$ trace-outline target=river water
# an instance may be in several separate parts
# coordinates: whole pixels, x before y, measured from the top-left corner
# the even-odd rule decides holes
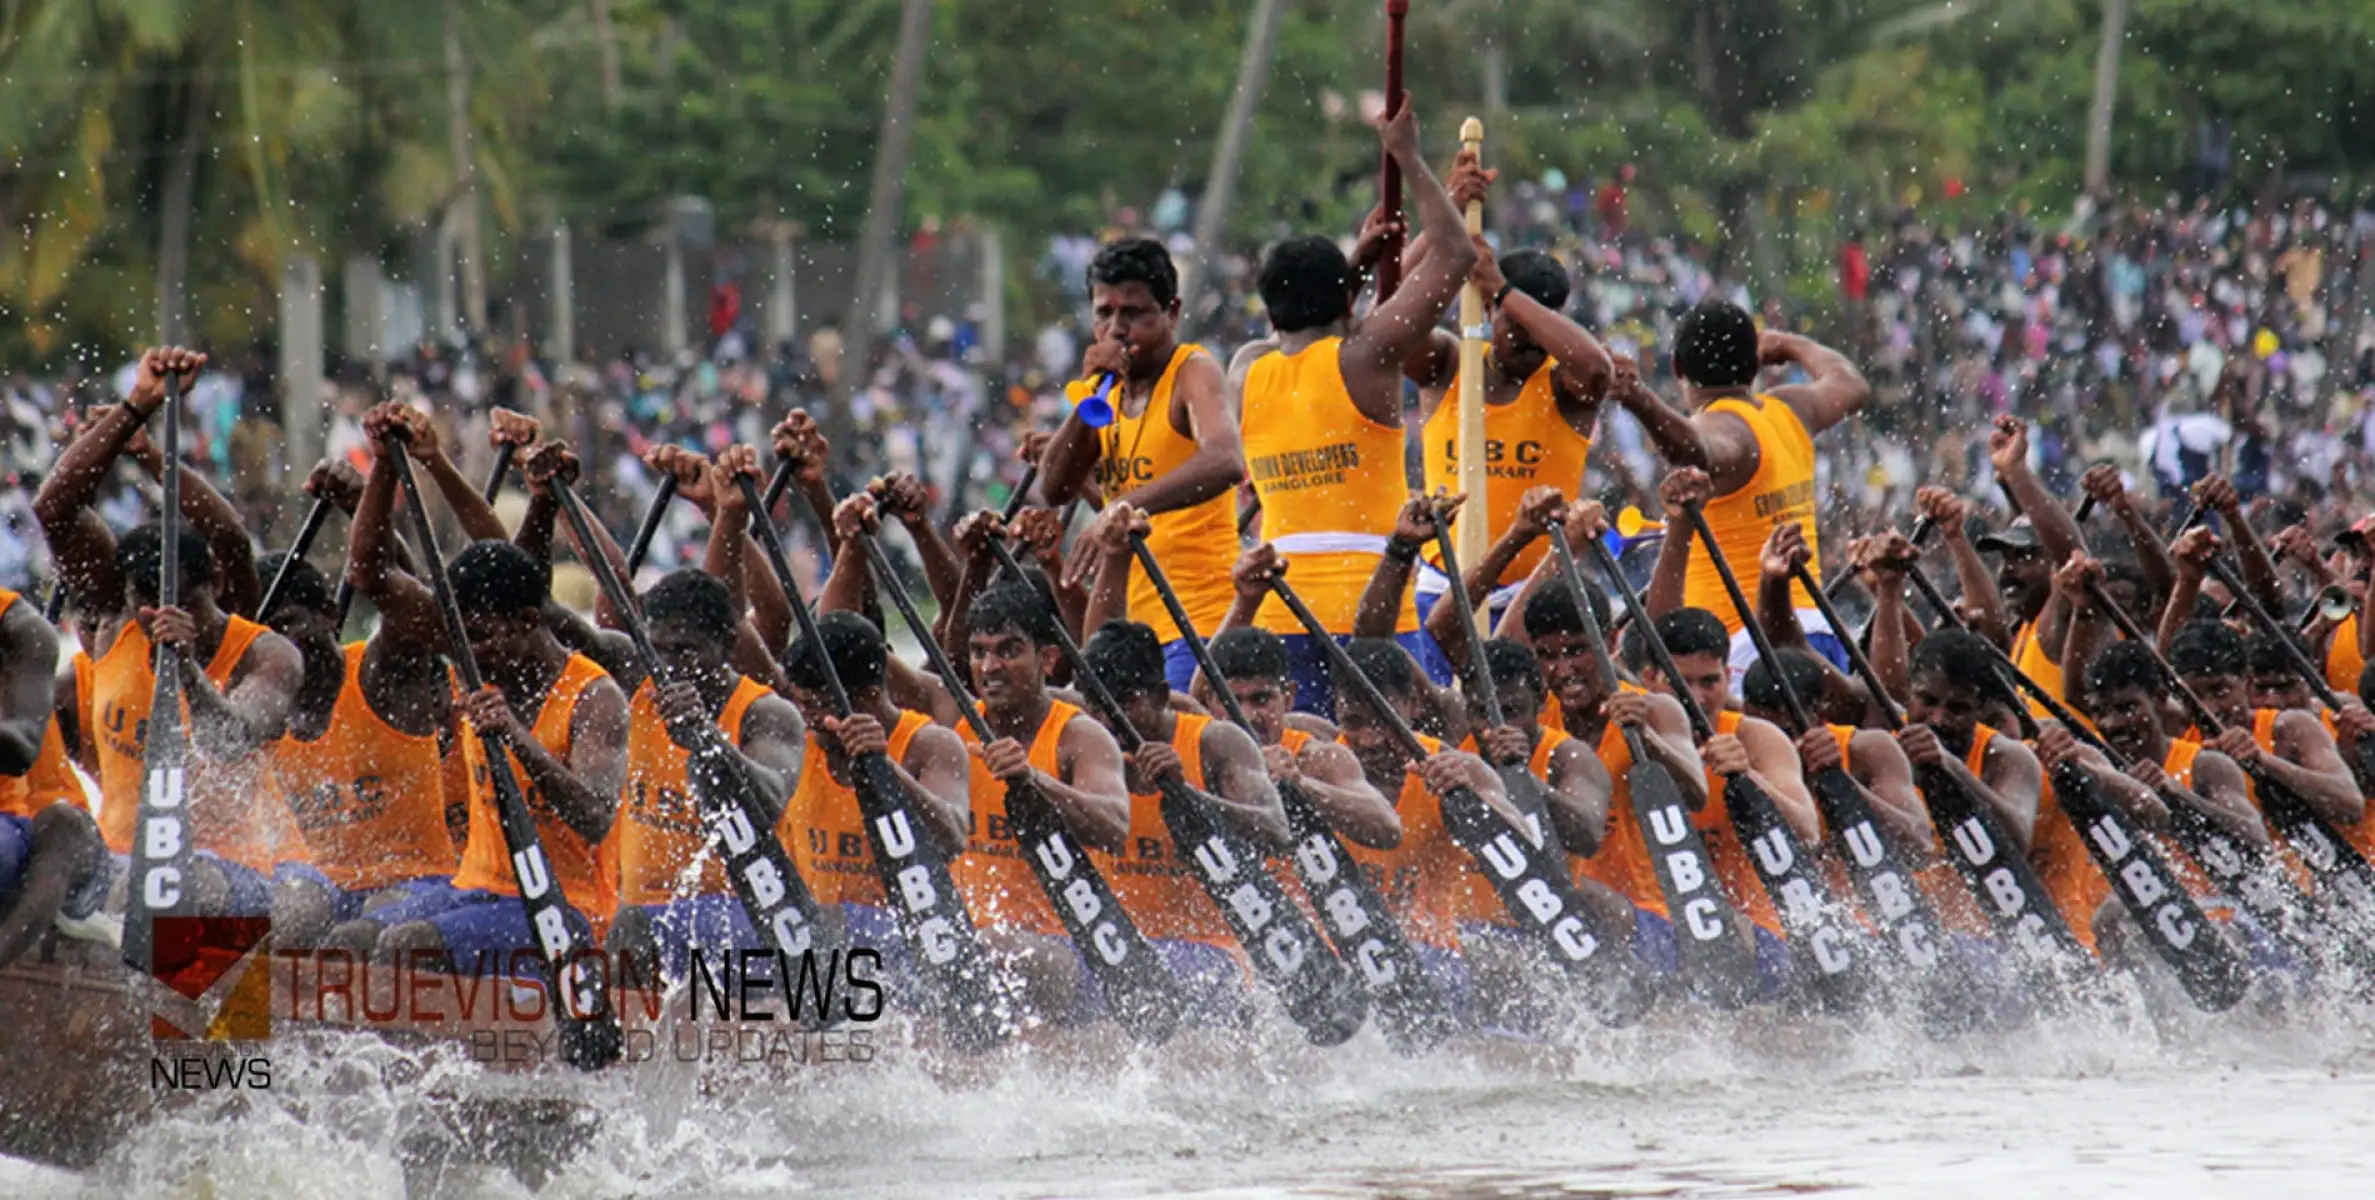
[[[1896,1196],[2367,1196],[2375,1193],[2375,1015],[2356,1006],[2275,1020],[2240,1013],[2157,1028],[2132,1009],[2054,1021],[2009,1035],[1946,1041],[1765,1014],[1665,1016],[1634,1030],[1596,1031],[1557,1051],[1511,1043],[1465,1043],[1414,1061],[1395,1057],[1372,1032],[1331,1051],[1306,1049],[1288,1032],[1189,1036],[1158,1052],[1103,1046],[1022,1055],[969,1082],[937,1078],[919,1056],[891,1044],[872,1067],[817,1063],[779,1071],[650,1063],[597,1077],[488,1075],[456,1053],[399,1051],[372,1040],[273,1046],[274,1091],[212,1098],[145,1128],[84,1175],[0,1159],[0,1195],[451,1196],[805,1195],[1346,1197],[1761,1196],[1818,1193]],[[510,1169],[424,1156],[421,1144],[442,1144],[455,1095],[569,1097],[601,1115],[578,1151],[531,1187]]]

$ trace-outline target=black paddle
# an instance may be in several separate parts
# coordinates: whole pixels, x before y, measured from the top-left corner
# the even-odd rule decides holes
[[[177,645],[156,640],[152,658],[153,686],[143,748],[144,783],[133,850],[123,949],[126,964],[145,974],[153,970],[155,919],[190,912],[188,881],[195,848],[187,815],[186,772],[190,746],[181,675],[184,651]],[[161,535],[157,603],[160,608],[178,607],[182,600],[179,544],[181,473],[181,372],[169,369],[163,377],[164,411]]]
[[[1929,995],[1942,997],[1971,987],[1959,957],[1949,953],[1945,935],[1916,878],[1882,832],[1862,790],[1841,766],[1834,766],[1813,774],[1808,782],[1824,818],[1842,850],[1851,879],[1900,960],[1908,968],[1931,975]],[[1761,658],[1767,661],[1788,713],[1794,738],[1819,725],[1776,657],[1770,639],[1695,504],[1683,511],[1715,567],[1728,597]]]
[[[886,753],[852,759],[852,784],[888,906],[899,914],[901,932],[949,1011],[961,1043],[983,1049],[1011,1035],[1011,1005],[948,866],[953,856],[929,834],[930,827],[917,799],[904,787]],[[847,716],[852,710],[847,690],[817,631],[814,617],[800,598],[777,529],[748,477],[736,478],[751,514],[750,528],[785,592],[804,636],[815,647],[836,714]]]
[[[678,482],[674,473],[663,473],[658,483],[652,500],[644,513],[626,557],[626,576],[631,580],[642,565],[665,515],[667,507],[676,494]]]
[[[1676,938],[1680,972],[1699,998],[1722,1007],[1738,1007],[1755,998],[1764,988],[1754,949],[1718,880],[1712,860],[1668,767],[1650,756],[1642,730],[1627,726],[1620,729],[1630,762],[1625,778],[1645,853],[1661,888]],[[1620,691],[1620,678],[1562,529],[1553,526],[1553,547],[1563,576],[1573,595],[1605,696],[1613,697]],[[1446,568],[1451,568],[1449,543],[1445,537]]]
[[[558,884],[541,843],[541,834],[512,769],[508,738],[500,731],[474,728],[486,760],[495,809],[529,928],[533,931],[564,1059],[580,1069],[598,1069],[619,1059],[624,1039],[608,995],[607,971],[600,954],[579,931],[587,927]],[[446,632],[448,656],[466,693],[474,693],[484,686],[441,552],[400,434],[391,434],[383,447],[413,515],[422,558]]]
[[[2004,825],[1998,813],[1972,795],[1961,778],[1941,763],[1916,767],[1916,780],[1928,805],[1942,846],[2001,940],[2022,948],[2025,973],[2041,986],[2050,986],[2095,964]],[[1905,719],[1860,645],[1841,637],[1851,665],[1867,687],[1890,733],[1903,730]],[[1833,605],[1814,588],[1810,572],[1802,562],[1792,572],[1814,596],[1818,609],[1835,630],[1843,628]],[[2078,781],[2091,790],[2092,779]]]
[[[2160,793],[2171,815],[2171,829],[2191,857],[2204,868],[2205,872],[2273,935],[2301,952],[2309,949],[2296,927],[2298,915],[2309,911],[2312,904],[2269,853],[2238,840],[2214,824],[2187,796],[2177,794],[2174,782]],[[2006,654],[1989,642],[1999,673],[2034,700],[2072,734],[2130,772],[2143,760],[2129,760],[2044,686],[2020,670]],[[1919,579],[1916,586],[1928,586],[1927,579]]]
[[[1765,888],[1792,944],[1806,951],[1802,958],[1813,965],[1814,994],[1830,1011],[1841,1012],[1859,1007],[1870,987],[1869,973],[1857,947],[1861,936],[1849,928],[1828,898],[1829,888],[1806,849],[1780,815],[1773,799],[1751,775],[1743,773],[1724,778],[1724,801],[1738,841]],[[1694,696],[1653,621],[1637,622],[1652,660],[1667,677],[1700,743],[1715,734],[1715,726]],[[1605,544],[1594,538],[1590,543],[1602,574],[1625,600],[1628,612],[1645,613],[1640,597]],[[1554,525],[1549,532],[1561,571],[1571,589],[1579,587],[1580,578],[1564,528]]]
[[[333,506],[327,496],[314,498],[282,563],[268,586],[256,611],[257,620],[267,621],[292,578],[294,566],[303,559],[318,536]]]
[[[1546,852],[1501,818],[1471,787],[1457,786],[1439,794],[1444,825],[1450,836],[1475,858],[1482,875],[1508,909],[1525,939],[1571,976],[1595,990],[1612,1020],[1630,1020],[1641,998],[1639,991],[1626,989],[1637,980],[1627,951],[1631,930],[1616,936],[1613,951],[1605,952],[1611,941],[1574,883],[1563,857]],[[1425,745],[1372,679],[1367,676],[1284,579],[1274,578],[1271,586],[1284,605],[1327,655],[1340,682],[1349,683],[1414,763],[1430,757]]]
[[[2309,658],[2291,632],[2283,626],[2239,580],[2234,569],[2221,559],[2213,556],[2207,564],[2210,572],[2235,598],[2256,625],[2281,643],[2290,665],[2328,711],[2341,712],[2341,699],[2328,683],[2324,673]],[[2375,781],[2375,737],[2361,737],[2353,747],[2357,779]]]
[[[1061,818],[1033,780],[1008,781],[1005,802],[1010,835],[1104,995],[1108,1008],[1127,1034],[1150,1045],[1165,1042],[1177,1031],[1185,1009],[1178,982],[1135,926],[1096,867],[1065,830]],[[898,608],[954,703],[961,719],[983,747],[998,739],[950,658],[934,636],[873,537],[860,534],[877,583]]]
[[[1527,762],[1497,763],[1487,748],[1485,734],[1507,724],[1486,660],[1485,642],[1462,579],[1447,513],[1435,517],[1436,538],[1444,572],[1449,580],[1444,599],[1452,603],[1469,647],[1463,686],[1483,707],[1484,724],[1476,734],[1478,755],[1495,768],[1514,807],[1533,824],[1535,839],[1553,854],[1565,854],[1563,841],[1551,817],[1544,791],[1545,782],[1534,777]]]
[[[778,970],[789,979],[795,960],[823,958],[836,971],[848,941],[837,911],[829,914],[816,900],[776,835],[776,823],[733,747],[714,720],[702,720],[685,729],[671,729],[672,737],[690,736],[698,745],[687,752],[686,777],[709,834],[720,850],[728,880],[752,927],[779,956]],[[677,682],[650,640],[649,633],[628,589],[596,542],[586,504],[569,483],[553,480],[561,512],[585,552],[584,557],[655,690]],[[832,1023],[831,1013],[821,1011],[792,1018],[820,1025]]]
[[[1380,1021],[1394,1046],[1413,1055],[1440,1043],[1453,1029],[1449,1006],[1433,978],[1418,961],[1388,903],[1350,855],[1327,820],[1296,780],[1276,784],[1294,842],[1292,861],[1316,912],[1342,959],[1357,965],[1380,1010]],[[1197,662],[1228,720],[1253,735],[1251,724],[1142,534],[1132,533],[1132,551]]]
[[[1194,865],[1195,876],[1265,982],[1277,990],[1288,1013],[1311,1043],[1337,1045],[1355,1035],[1367,1015],[1366,993],[1266,867],[1267,853],[1225,822],[1199,784],[1174,771],[1156,779],[1161,815],[1180,858]],[[1053,624],[1057,643],[1084,694],[1100,712],[1125,754],[1134,754],[1145,741],[1106,682],[1094,672],[1068,630],[1059,620]],[[991,539],[990,547],[1004,569],[1027,579],[1004,539]],[[1056,600],[1041,580],[1041,594],[1053,609]]]
[[[2352,934],[2361,934],[2375,917],[2375,872],[2354,846],[2295,792],[2262,767],[2246,766],[2268,819],[2299,854],[2318,881],[2320,897],[2339,897],[2354,918]],[[2194,690],[2182,679],[2131,615],[2118,607],[2097,583],[2090,588],[2093,601],[2118,625],[2125,637],[2148,648],[2172,692],[2186,708],[2206,740],[2217,738],[2226,728]]]

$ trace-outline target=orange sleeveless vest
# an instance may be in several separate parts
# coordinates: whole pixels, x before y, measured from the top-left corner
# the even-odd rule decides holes
[[[437,734],[411,735],[395,730],[372,709],[360,683],[368,642],[356,642],[344,647],[345,676],[324,735],[311,743],[286,735],[273,745],[276,763],[295,822],[310,851],[310,862],[341,889],[366,890],[410,879],[452,874],[458,861],[444,818],[443,763]]]
[[[1065,932],[1019,848],[1008,822],[1005,782],[990,774],[980,757],[970,758],[972,829],[967,851],[951,863],[951,875],[977,925],[1059,937]],[[1060,780],[1060,737],[1071,720],[1081,715],[1078,707],[1050,698],[1049,709],[1029,746],[1029,763],[1041,773]],[[970,747],[981,745],[970,728],[960,724],[958,732]]]
[[[1553,486],[1572,498],[1580,492],[1592,440],[1576,431],[1560,411],[1553,381],[1557,363],[1548,361],[1525,381],[1511,403],[1485,405],[1487,495],[1469,498],[1457,520],[1466,520],[1469,513],[1483,512],[1493,541],[1513,525],[1524,492],[1535,486]],[[1425,491],[1460,491],[1457,451],[1458,381],[1456,376],[1421,430]],[[1494,584],[1501,587],[1522,582],[1549,551],[1546,539],[1527,547]],[[1440,570],[1439,551],[1431,546],[1422,554]]]
[[[54,713],[48,720],[36,758],[25,774],[16,776],[0,775],[0,814],[31,818],[53,803],[64,801],[87,811],[88,802],[81,785],[66,757],[63,740]],[[16,592],[0,587],[0,619],[22,598]]]
[[[136,623],[127,621],[111,647],[92,665],[92,707],[97,723],[84,729],[94,746],[102,794],[99,826],[112,853],[130,854],[145,777],[145,742],[154,686],[152,642]],[[238,763],[214,763],[195,749],[190,759],[188,793],[192,798],[192,837],[196,847],[269,875],[275,862],[302,854],[273,772],[270,754],[259,752]],[[246,651],[267,628],[233,615],[204,674],[219,689],[227,690]]]
[[[1440,949],[1456,949],[1458,944],[1454,903],[1463,868],[1473,859],[1450,838],[1442,818],[1441,803],[1414,772],[1406,774],[1395,803],[1403,825],[1403,838],[1394,849],[1383,850],[1346,842],[1346,851],[1364,866],[1412,942]],[[1421,734],[1418,738],[1429,757],[1441,751],[1442,742]]]
[[[534,815],[545,856],[566,897],[599,933],[616,910],[617,898],[616,826],[600,845],[590,845],[561,819],[518,762],[515,752],[505,751],[530,813]],[[509,851],[498,820],[484,743],[471,729],[463,737],[463,751],[469,769],[470,827],[460,866],[452,882],[457,889],[480,889],[511,897],[518,894]],[[573,714],[587,687],[609,677],[592,659],[574,653],[548,691],[530,732],[553,757],[566,763],[573,743]]]
[[[647,678],[631,702],[627,776],[614,840],[619,864],[619,902],[653,906],[696,894],[725,894],[731,890],[720,857],[711,851],[708,832],[688,779],[688,753],[673,742],[657,709],[655,688]],[[743,720],[751,704],[771,691],[754,680],[740,678],[715,722],[734,746],[741,743]]]
[[[1746,595],[1756,597],[1761,575],[1761,549],[1773,527],[1787,520],[1799,524],[1813,558],[1815,579],[1820,580],[1820,550],[1816,517],[1815,458],[1811,435],[1786,403],[1768,395],[1753,401],[1730,396],[1710,403],[1704,411],[1730,413],[1745,421],[1761,447],[1758,468],[1749,481],[1737,491],[1708,500],[1703,510],[1708,526]],[[1705,546],[1694,543],[1691,548],[1683,603],[1716,613],[1735,634],[1742,628]],[[1815,607],[1802,585],[1792,585],[1796,605],[1803,608]]]
[[[801,780],[776,830],[781,842],[791,850],[797,870],[820,903],[858,904],[882,907],[886,902],[854,787],[831,776],[824,751],[812,730],[807,739]],[[893,762],[904,764],[916,733],[931,724],[929,716],[904,710],[887,737],[887,754]]]

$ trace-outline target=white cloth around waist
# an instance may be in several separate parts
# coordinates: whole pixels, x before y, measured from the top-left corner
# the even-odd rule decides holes
[[[1285,535],[1270,540],[1270,544],[1281,554],[1327,554],[1360,553],[1384,555],[1390,539],[1380,535],[1340,532],[1311,532]]]

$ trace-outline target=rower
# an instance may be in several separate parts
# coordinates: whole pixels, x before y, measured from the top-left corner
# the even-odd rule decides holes
[[[1421,963],[1434,975],[1456,1012],[1469,1013],[1473,993],[1470,969],[1461,952],[1457,924],[1458,897],[1474,859],[1453,840],[1443,821],[1441,795],[1462,785],[1470,788],[1515,827],[1523,827],[1497,774],[1482,759],[1421,733],[1417,737],[1428,756],[1414,760],[1388,717],[1372,710],[1356,688],[1347,683],[1335,688],[1338,741],[1352,752],[1368,782],[1381,793],[1393,796],[1401,836],[1382,846],[1350,845],[1347,850],[1364,865],[1395,914]],[[1418,667],[1403,646],[1386,639],[1360,638],[1345,644],[1347,656],[1376,686],[1402,723],[1415,724],[1426,707]]]
[[[2226,728],[2218,738],[2205,740],[2198,728],[2189,728],[2182,736],[2220,751],[2248,771],[2264,770],[2270,778],[2306,802],[2317,815],[2333,825],[2364,852],[2375,846],[2375,822],[2366,821],[2366,804],[2331,735],[2311,710],[2256,707],[2248,685],[2247,652],[2243,637],[2216,621],[2195,620],[2179,625],[2165,647],[2170,665]],[[2195,569],[2182,542],[2178,554],[2180,578]]]
[[[789,697],[809,723],[800,779],[776,831],[819,904],[839,904],[852,947],[870,948],[881,955],[882,974],[895,993],[904,993],[914,976],[912,957],[886,900],[852,779],[852,762],[869,754],[885,753],[900,784],[919,804],[923,827],[917,836],[931,838],[951,857],[963,852],[971,813],[968,789],[971,771],[963,739],[925,713],[898,708],[891,700],[885,684],[890,658],[881,630],[856,613],[827,611],[816,617],[821,647],[803,638],[793,644],[785,665]],[[827,661],[847,692],[852,711],[846,717],[835,716]]]
[[[1576,861],[1578,885],[1589,879],[1604,885],[1630,904],[1635,955],[1647,966],[1668,974],[1678,969],[1677,949],[1662,889],[1652,869],[1626,776],[1634,764],[1623,732],[1629,727],[1641,733],[1644,748],[1667,768],[1682,798],[1695,814],[1704,808],[1707,798],[1705,771],[1684,712],[1675,700],[1620,680],[1616,691],[1607,690],[1591,649],[1585,615],[1579,604],[1589,602],[1595,627],[1608,628],[1607,599],[1592,589],[1581,602],[1562,580],[1535,587],[1521,610],[1523,633],[1535,652],[1550,693],[1542,720],[1593,747],[1611,782],[1608,825],[1594,856]]]
[[[1127,238],[1105,245],[1087,267],[1095,338],[1084,351],[1080,378],[1067,387],[1073,408],[1040,459],[1042,496],[1053,506],[1072,500],[1092,474],[1107,503],[1126,503],[1148,516],[1147,545],[1165,565],[1191,620],[1200,630],[1214,628],[1230,603],[1225,571],[1237,554],[1234,490],[1246,477],[1245,454],[1221,364],[1202,347],[1177,340],[1180,305],[1177,269],[1164,245],[1152,238]],[[1153,627],[1163,641],[1166,677],[1173,690],[1186,691],[1195,673],[1194,658],[1149,581],[1140,576],[1129,585],[1127,617]],[[1112,390],[1103,427],[1092,425],[1082,403],[1108,384]]]
[[[465,547],[449,568],[453,596],[486,686],[458,702],[469,729],[461,744],[469,771],[469,828],[450,904],[396,904],[376,915],[384,927],[376,952],[391,958],[416,950],[443,951],[454,964],[510,960],[518,948],[536,945],[513,874],[480,729],[500,730],[555,879],[569,904],[590,927],[574,931],[582,940],[598,940],[617,908],[617,873],[604,844],[613,830],[627,763],[629,708],[625,693],[593,659],[563,647],[544,620],[550,589],[550,566],[508,541],[482,540]],[[428,587],[389,568],[380,546],[351,564],[360,590],[400,617],[404,652],[424,657],[443,650],[445,640]],[[366,419],[366,432],[381,443],[399,418],[381,409]],[[530,476],[541,492],[551,481]]]
[[[193,911],[210,915],[263,916],[273,908],[272,872],[295,842],[277,789],[269,785],[269,743],[281,735],[303,675],[303,660],[289,640],[231,611],[259,591],[245,538],[222,547],[231,557],[221,560],[192,519],[176,524],[181,606],[160,609],[164,528],[155,522],[135,528],[119,541],[87,513],[112,462],[128,451],[143,420],[164,404],[164,375],[203,367],[205,356],[171,347],[145,353],[125,404],[105,409],[67,449],[35,499],[35,508],[63,580],[76,596],[95,651],[86,709],[94,715],[88,734],[102,792],[100,827],[112,853],[129,856],[146,777],[146,730],[154,690],[152,638],[182,646],[192,750],[188,790],[195,857],[188,896]],[[190,475],[182,492],[184,518],[221,499]],[[228,608],[217,600],[224,593],[236,598]]]
[[[707,723],[722,733],[767,818],[777,819],[804,772],[804,724],[796,708],[765,685],[733,669],[730,658],[741,617],[726,583],[695,568],[683,568],[661,579],[640,598],[649,638],[671,677],[665,687],[650,677],[632,678],[627,764],[615,849],[620,877],[619,914],[608,939],[612,951],[658,958],[664,977],[680,977],[695,946],[710,954],[765,945],[730,886],[688,772],[688,754],[704,743],[698,727]]]
[[[1685,314],[1676,331],[1672,362],[1689,415],[1674,410],[1644,385],[1632,363],[1619,360],[1610,392],[1638,419],[1663,458],[1704,473],[1704,512],[1709,530],[1730,563],[1740,570],[1743,590],[1753,597],[1759,578],[1759,550],[1775,522],[1799,524],[1809,547],[1819,549],[1813,438],[1859,411],[1871,393],[1864,379],[1844,355],[1803,336],[1758,330],[1747,310],[1712,297]],[[1654,582],[1647,604],[1655,612],[1686,604],[1716,613],[1732,634],[1730,664],[1734,688],[1756,653],[1705,549],[1694,546],[1689,528],[1668,529],[1665,540],[1691,552],[1680,595],[1669,595]],[[1797,595],[1798,617],[1816,651],[1845,669],[1844,650],[1801,586]],[[1762,367],[1787,363],[1807,371],[1811,379],[1758,392],[1755,385]]]
[[[1480,251],[1470,279],[1491,304],[1491,340],[1485,361],[1485,453],[1490,481],[1485,496],[1472,498],[1496,540],[1518,520],[1521,500],[1540,486],[1578,495],[1612,367],[1608,353],[1593,336],[1562,314],[1571,290],[1567,269],[1547,253],[1525,248],[1496,258]],[[1431,493],[1461,490],[1457,444],[1459,336],[1436,329],[1421,354],[1404,368],[1421,390],[1421,440],[1425,490]],[[1536,543],[1511,556],[1478,592],[1478,618],[1488,628],[1516,597],[1526,578],[1547,555],[1547,543]],[[1447,586],[1439,553],[1430,547],[1416,585],[1418,614],[1423,622]],[[1462,172],[1453,179],[1455,188],[1481,176]],[[1423,252],[1432,239],[1422,237],[1412,253]],[[1464,211],[1469,197],[1453,195]]]
[[[110,877],[103,841],[87,810],[87,800],[69,762],[53,711],[53,684],[60,639],[36,607],[15,592],[0,587],[0,967],[10,963],[57,921],[72,929],[89,921],[103,903]]]
[[[2085,665],[2084,711],[2103,741],[2132,764],[2128,772],[2145,788],[2188,804],[2220,834],[2262,853],[2271,848],[2271,835],[2252,799],[2251,782],[2234,759],[2197,741],[2169,737],[2158,716],[2166,684],[2148,648],[2119,641],[2096,655]],[[2179,853],[2168,854],[2173,864],[2185,864],[2180,876],[2211,917],[2231,922],[2249,940],[2255,962],[2265,965],[2285,957],[2268,931],[2249,915],[2233,907],[2232,897],[2218,897],[2204,873]],[[2111,901],[2098,910],[2097,943],[2106,960],[2133,967],[2154,959],[2138,942],[2124,908]]]
[[[1401,836],[1401,824],[1392,803],[1366,776],[1351,751],[1338,741],[1333,724],[1290,708],[1294,690],[1291,659],[1281,637],[1267,630],[1248,626],[1229,630],[1212,640],[1208,649],[1259,742],[1273,782],[1298,782],[1337,834],[1351,844],[1390,848]]]
[[[1295,585],[1329,634],[1341,642],[1352,635],[1362,589],[1378,556],[1387,553],[1395,512],[1407,492],[1401,366],[1423,347],[1477,258],[1460,213],[1421,156],[1414,107],[1406,102],[1380,129],[1386,150],[1405,173],[1426,227],[1441,236],[1395,293],[1361,321],[1352,312],[1361,279],[1332,238],[1293,237],[1272,248],[1259,272],[1259,290],[1277,337],[1241,349],[1229,369],[1232,394],[1239,395],[1244,447],[1266,537],[1292,569]],[[1294,659],[1298,710],[1325,714],[1333,709],[1334,690],[1327,655],[1275,597],[1261,605],[1256,623],[1283,636]],[[1448,681],[1448,669],[1420,634],[1416,614],[1406,597],[1391,617],[1393,635],[1420,657],[1430,679]],[[1374,221],[1363,242],[1374,247],[1386,229]]]
[[[1707,804],[1693,818],[1734,909],[1752,924],[1759,966],[1771,980],[1787,978],[1788,952],[1778,914],[1738,835],[1726,801],[1727,779],[1743,774],[1765,793],[1802,846],[1820,845],[1821,825],[1803,774],[1798,749],[1773,721],[1724,707],[1729,679],[1729,636],[1720,619],[1707,610],[1685,607],[1659,616],[1654,628],[1714,728],[1698,749],[1706,764]],[[1637,628],[1628,630],[1623,640],[1627,665],[1657,693],[1670,694],[1671,684],[1661,671],[1652,670],[1646,642]],[[1829,744],[1828,731],[1816,730],[1814,736]]]
[[[1119,702],[1142,743],[1126,764],[1131,804],[1129,837],[1121,853],[1094,856],[1127,912],[1189,994],[1191,1020],[1233,1025],[1243,1013],[1249,975],[1233,934],[1172,839],[1157,781],[1176,772],[1213,802],[1220,817],[1252,844],[1268,853],[1289,842],[1284,813],[1261,752],[1250,735],[1230,723],[1172,709],[1161,643],[1153,628],[1132,622],[1112,620],[1097,630],[1083,649],[1087,663]]]
[[[1044,1018],[1078,1021],[1099,1011],[1095,989],[1083,987],[1084,965],[1022,854],[1007,821],[1006,796],[1008,782],[1033,782],[1077,845],[1112,853],[1125,848],[1130,828],[1130,804],[1123,755],[1109,732],[1075,706],[1050,696],[1046,679],[1060,657],[1051,613],[1040,590],[1027,581],[1008,579],[975,596],[965,616],[967,662],[986,722],[998,736],[983,746],[969,728],[958,728],[971,754],[969,793],[973,801],[969,851],[951,863],[951,872],[984,941],[1024,981],[1026,1002]]]

